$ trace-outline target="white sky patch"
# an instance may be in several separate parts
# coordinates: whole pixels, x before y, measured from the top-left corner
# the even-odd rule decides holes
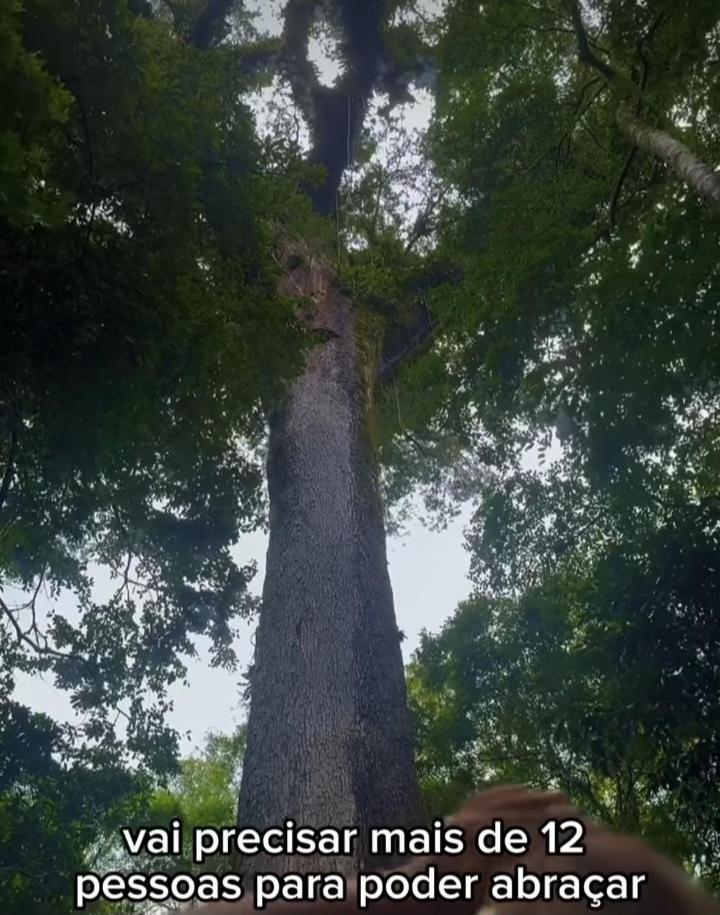
[[[394,157],[396,151],[393,139],[398,128],[415,132],[419,135],[425,133],[429,127],[434,107],[432,94],[426,90],[421,89],[413,91],[414,101],[396,106],[391,111],[389,119],[382,110],[388,103],[387,95],[375,95],[371,101],[365,127],[379,140],[375,156],[386,166]],[[409,155],[418,151],[417,149],[407,148],[403,151]]]
[[[422,31],[435,25],[443,16],[447,5],[446,0],[416,0],[411,8],[402,8],[395,11],[392,21],[393,25],[404,23],[410,24]],[[483,9],[481,4],[479,10],[480,14]]]
[[[561,441],[556,432],[552,430],[549,445],[538,438],[522,455],[520,459],[520,465],[523,471],[533,471],[546,472],[558,461],[563,457],[563,450]]]
[[[245,0],[244,9],[253,16],[255,28],[260,32],[273,37],[279,37],[283,27],[283,11],[286,0]]]
[[[393,582],[397,622],[407,638],[402,645],[405,662],[418,646],[421,629],[436,630],[473,588],[468,577],[469,557],[463,546],[463,530],[471,515],[471,508],[467,506],[442,532],[430,531],[417,520],[408,525],[406,536],[388,540],[389,571]],[[187,683],[177,682],[169,687],[168,696],[173,705],[166,722],[181,733],[181,753],[187,754],[202,743],[203,736],[209,731],[232,733],[246,718],[247,709],[243,701],[241,675],[253,659],[255,621],[234,620],[233,625],[239,631],[233,645],[239,661],[237,672],[212,667],[209,637],[194,637],[198,655],[183,660],[187,667]],[[52,673],[28,675],[17,671],[13,699],[58,720],[79,725],[83,718],[72,709],[69,693],[56,687]],[[237,563],[244,566],[250,556],[258,556],[258,570],[249,587],[251,593],[260,595],[264,578],[267,534],[259,531],[244,536],[232,551]],[[63,592],[55,607],[73,622],[79,619],[75,600],[69,592]],[[97,598],[115,589],[107,568],[98,567],[94,578]],[[122,722],[118,722],[118,730],[122,735]]]
[[[343,203],[352,218],[353,198],[369,170],[380,166],[386,174],[388,185],[382,196],[380,209],[385,212],[388,207],[401,217],[402,224],[397,229],[407,237],[412,231],[414,223],[432,195],[432,170],[426,159],[423,141],[433,115],[433,96],[428,90],[413,89],[413,101],[395,106],[388,112],[389,98],[383,94],[377,94],[371,99],[365,121],[364,136],[376,146],[369,162],[346,169],[340,192]],[[364,240],[356,237],[342,225],[347,248],[363,247]],[[392,201],[399,194],[402,200],[402,214],[398,209],[398,200]]]
[[[413,92],[414,98],[414,102],[400,106],[400,117],[404,120],[405,124],[409,129],[421,131],[427,131],[433,114],[434,104],[434,99],[432,93],[426,89],[415,89]]]
[[[269,139],[275,136],[285,137],[294,141],[302,152],[307,152],[310,148],[310,133],[305,119],[293,101],[289,85],[279,77],[275,77],[271,84],[254,93],[247,99],[255,118],[257,133],[261,139]]]
[[[341,58],[338,48],[337,41],[332,35],[329,29],[321,25],[317,28],[310,38],[308,46],[308,58],[315,67],[318,75],[319,82],[326,87],[332,87],[342,73]]]

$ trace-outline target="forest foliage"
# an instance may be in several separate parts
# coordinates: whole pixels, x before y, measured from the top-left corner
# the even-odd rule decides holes
[[[436,636],[426,635],[409,671],[422,777],[439,810],[477,784],[498,779],[559,784],[586,808],[620,828],[640,832],[718,887],[720,723],[714,698],[717,694],[719,491],[718,308],[720,304],[718,213],[692,193],[662,161],[628,143],[617,123],[618,94],[578,59],[572,13],[522,2],[495,5],[453,4],[440,47],[442,68],[434,135],[437,165],[452,179],[461,207],[450,239],[464,253],[465,273],[452,371],[436,368],[452,391],[454,407],[443,415],[443,430],[454,417],[458,438],[474,427],[479,460],[448,481],[437,474],[431,485],[467,491],[478,506],[467,534],[476,592]],[[714,4],[584,4],[595,52],[633,82],[633,105],[643,118],[676,136],[711,164],[720,161],[718,121],[718,12]],[[433,446],[414,430],[418,445]]]
[[[177,736],[167,725],[167,687],[182,677],[200,636],[211,637],[214,663],[233,669],[233,621],[258,609],[248,587],[255,567],[236,561],[240,535],[265,523],[262,458],[266,414],[298,371],[308,340],[278,289],[278,243],[297,235],[331,252],[348,289],[389,343],[406,337],[411,358],[383,363],[373,422],[390,514],[421,492],[433,517],[442,519],[469,499],[475,507],[467,538],[475,591],[437,635],[426,634],[408,672],[420,771],[429,805],[441,812],[472,788],[498,778],[562,786],[583,806],[622,828],[639,831],[720,887],[720,715],[717,710],[720,546],[720,211],[664,160],[626,132],[627,115],[678,142],[711,169],[720,162],[720,8],[711,0],[612,0],[422,4],[387,0],[383,30],[382,85],[340,186],[332,225],[312,215],[307,196],[323,177],[306,161],[301,116],[291,108],[275,45],[241,4],[225,4],[217,21],[199,0],[163,4],[131,0],[9,0],[0,9],[0,516],[0,876],[6,912],[65,911],[70,874],[87,863],[122,818],[179,809],[177,796],[156,787],[177,769]],[[12,700],[16,676],[42,674],[70,693],[81,724],[56,722]],[[402,118],[413,98],[433,105],[428,132],[417,137]],[[251,103],[262,89],[281,100],[267,124],[260,123]],[[100,567],[114,575],[108,594],[94,585]],[[218,816],[228,796],[216,780]]]

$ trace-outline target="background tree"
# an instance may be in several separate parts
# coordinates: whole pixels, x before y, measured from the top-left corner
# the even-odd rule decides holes
[[[560,786],[585,810],[621,830],[640,834],[719,888],[720,801],[716,775],[720,761],[720,717],[715,699],[718,689],[717,524],[705,505],[679,506],[672,521],[649,534],[606,545],[594,558],[578,551],[518,598],[477,596],[465,602],[437,636],[426,635],[410,667],[410,693],[416,720],[421,781],[434,809],[444,810],[474,787],[498,780]]]
[[[571,7],[519,2],[499,5],[451,4],[440,44],[441,76],[434,138],[436,162],[456,188],[459,214],[447,236],[464,255],[464,283],[449,302],[458,318],[447,328],[447,356],[416,377],[443,390],[454,408],[415,426],[410,395],[403,404],[410,445],[399,440],[411,469],[420,465],[411,448],[438,459],[432,472],[420,467],[432,494],[463,492],[477,501],[467,538],[477,592],[437,637],[427,636],[412,667],[411,692],[419,735],[421,780],[439,810],[475,785],[497,778],[562,785],[580,804],[620,827],[640,831],[717,886],[717,797],[712,786],[717,765],[717,605],[718,455],[717,416],[718,220],[647,147],[629,147],[616,115],[631,89],[634,109],[711,163],[720,159],[713,72],[717,64],[717,10],[680,4],[584,4],[587,45],[597,60],[620,70],[635,85],[610,92],[605,75],[588,73]],[[469,443],[477,458],[444,471],[441,444],[451,437]]]
[[[231,871],[234,863],[230,856],[209,856],[200,866],[194,862],[192,851],[193,829],[200,827],[226,828],[235,819],[243,756],[245,749],[245,733],[242,727],[233,734],[208,733],[202,750],[180,760],[179,771],[168,779],[151,786],[138,800],[123,826],[167,828],[174,819],[182,822],[182,854],[164,857],[159,855],[129,856],[118,831],[108,836],[98,855],[100,872],[186,874],[219,873]],[[157,910],[157,903],[129,903],[107,904],[109,912],[136,913]],[[175,908],[183,907],[184,903],[176,903]],[[165,908],[174,908],[171,901]]]
[[[123,767],[112,754],[98,749],[88,752],[70,729],[61,727],[44,715],[39,715],[20,705],[7,703],[0,709],[0,741],[3,751],[0,767],[0,898],[7,915],[42,915],[50,909],[58,915],[74,911],[73,889],[75,872],[100,866],[101,850],[141,808],[150,785],[144,777]]]

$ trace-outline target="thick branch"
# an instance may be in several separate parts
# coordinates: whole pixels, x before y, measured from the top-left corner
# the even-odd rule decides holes
[[[315,0],[290,0],[286,6],[282,58],[283,68],[292,88],[294,100],[307,119],[312,137],[311,163],[324,168],[325,178],[321,185],[310,192],[316,212],[329,216],[336,210],[336,195],[343,173],[352,163],[367,104],[379,77],[382,49],[381,27],[385,8],[384,0],[340,0],[336,5],[337,24],[343,35],[342,49],[345,74],[335,86],[327,87],[320,84],[314,67],[308,58],[308,43],[311,29],[320,4]]]
[[[611,231],[615,228],[616,213],[623,187],[636,157],[638,150],[637,144],[633,144],[627,156],[620,173],[612,196],[609,211],[609,225]],[[646,32],[639,39],[636,46],[636,51],[640,60],[642,69],[639,88],[641,96],[646,87],[649,69],[648,62],[643,49],[644,44],[649,41],[653,34],[662,23],[663,15],[659,14],[651,24]],[[639,103],[636,107],[636,115],[639,111]]]
[[[599,58],[592,50],[585,29],[579,4],[576,0],[572,0],[569,6],[578,46],[578,57],[580,61],[594,68],[608,83],[613,84],[617,81],[618,75],[614,69]]]
[[[313,95],[319,87],[316,71],[308,57],[308,47],[310,32],[316,13],[318,2],[295,2],[289,0],[284,11],[284,26],[282,40],[282,66],[290,84],[294,100],[307,119],[312,123],[314,116],[314,109]]]
[[[386,340],[384,349],[378,370],[378,380],[382,382],[388,382],[393,376],[398,367],[409,357],[422,350],[431,340],[434,335],[435,326],[424,299],[418,306],[413,319],[411,323],[390,334]]]
[[[578,0],[571,0],[569,6],[577,39],[579,60],[594,68],[620,96],[620,103],[617,110],[617,120],[621,129],[635,146],[658,157],[696,194],[716,206],[720,206],[720,174],[697,156],[683,143],[668,133],[645,122],[629,103],[631,98],[638,100],[641,96],[642,87],[638,88],[629,80],[596,56],[590,47],[583,23]],[[611,205],[611,224],[621,187],[633,158],[632,152],[628,157]],[[663,17],[657,17],[636,47],[642,58],[642,46],[663,22]]]
[[[657,156],[692,190],[699,196],[716,206],[720,206],[720,173],[697,157],[693,151],[683,143],[663,130],[651,126],[640,119],[625,103],[618,107],[617,119],[621,128],[632,142],[640,148]]]
[[[14,474],[17,445],[17,430],[13,427],[10,437],[10,444],[5,468],[0,486],[0,511],[2,510],[8,495]]]
[[[189,44],[201,50],[207,50],[221,42],[227,35],[229,31],[229,26],[227,22],[227,17],[235,4],[235,0],[208,0],[205,8],[192,26],[187,40]]]
[[[218,45],[228,34],[230,30],[227,18],[237,0],[208,0],[202,12],[192,21],[177,0],[160,0],[172,15],[173,25],[178,35],[184,36],[183,41],[199,50],[206,51]],[[152,18],[152,4],[147,0],[130,0],[130,8],[135,14],[145,18]]]
[[[420,282],[415,285],[416,301],[410,320],[403,325],[394,328],[386,335],[377,375],[377,380],[384,383],[391,380],[394,374],[401,364],[421,351],[432,342],[441,324],[432,318],[424,293],[447,283],[457,284],[463,280],[463,272],[455,267],[440,271],[435,271],[429,274]]]

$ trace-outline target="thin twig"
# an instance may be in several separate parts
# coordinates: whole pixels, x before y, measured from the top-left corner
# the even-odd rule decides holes
[[[82,656],[73,654],[63,653],[47,646],[43,646],[31,639],[22,629],[15,617],[13,611],[8,606],[2,598],[0,598],[0,609],[7,619],[10,621],[17,636],[18,642],[25,644],[38,654],[65,661],[70,660],[90,666],[88,660]]]
[[[17,452],[17,428],[13,426],[10,436],[10,445],[8,455],[0,489],[0,511],[1,511],[8,496],[14,473],[16,452]]]
[[[616,213],[622,189],[638,151],[637,145],[633,145],[628,153],[621,171],[618,177],[611,200],[608,217],[610,229],[614,229],[616,225]]]

